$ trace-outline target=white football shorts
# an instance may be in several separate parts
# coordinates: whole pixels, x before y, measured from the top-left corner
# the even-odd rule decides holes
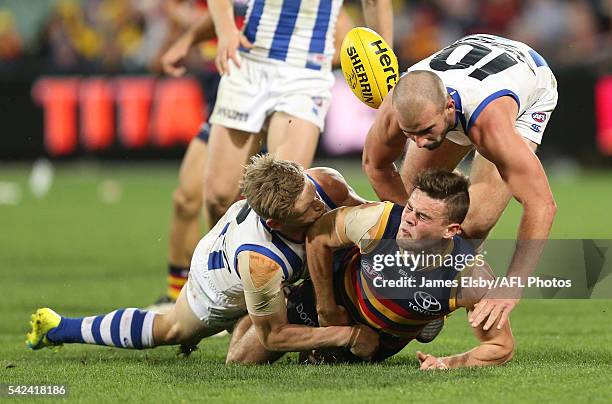
[[[240,318],[247,314],[246,304],[243,299],[230,299],[215,288],[214,284],[201,277],[193,277],[190,270],[189,278],[184,287],[186,290],[188,303],[192,311],[208,328],[215,329],[229,329],[233,327]]]
[[[253,58],[240,51],[240,69],[230,61],[230,74],[222,77],[219,86],[215,107],[210,119],[210,123],[253,133],[259,133],[268,117],[275,112],[284,112],[295,117],[314,123],[322,132],[331,97],[331,89],[334,83],[334,77],[331,72],[295,67],[280,61],[269,59],[264,61]]]
[[[188,280],[184,287],[187,293],[187,301],[193,313],[209,328],[227,329],[233,327],[238,320],[248,313],[244,296],[244,290],[240,280],[225,273],[226,269],[222,268],[213,270],[208,270],[208,253],[210,249],[207,242],[213,238],[205,238],[197,246],[193,256]]]
[[[538,91],[540,95],[535,103],[520,116],[517,119],[515,126],[521,136],[534,142],[540,146],[544,132],[557,103],[558,99],[557,82],[555,77],[550,68],[546,67],[538,67]]]

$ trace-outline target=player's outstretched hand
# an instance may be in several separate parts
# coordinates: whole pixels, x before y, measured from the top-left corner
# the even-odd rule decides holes
[[[350,349],[351,353],[366,361],[370,361],[378,349],[379,345],[379,334],[370,327],[363,325],[356,325],[352,327],[352,331],[348,347]]]
[[[179,77],[185,75],[186,69],[183,63],[189,51],[191,45],[187,38],[180,38],[164,53],[161,59],[161,62],[164,73],[174,77]]]
[[[237,30],[233,32],[225,35],[219,36],[218,48],[215,63],[217,69],[221,75],[230,74],[229,65],[229,60],[232,60],[237,67],[240,67],[240,63],[237,51],[240,45],[248,49],[253,47],[252,43],[239,31]]]
[[[417,351],[416,356],[419,361],[420,365],[420,370],[425,371],[425,370],[448,369],[448,366],[444,362],[442,358],[438,358],[434,356],[429,354],[425,354],[421,351]]]
[[[477,327],[484,322],[483,329],[484,331],[488,331],[495,323],[499,319],[497,323],[497,329],[501,329],[507,321],[512,310],[518,303],[521,300],[517,298],[486,298],[496,292],[490,292],[495,289],[490,289],[481,301],[475,304],[474,309],[471,313],[468,319],[472,327]]]
[[[346,310],[343,306],[338,305],[332,310],[319,311],[318,314],[319,325],[322,327],[324,326],[341,325],[347,325],[351,324],[350,319]]]

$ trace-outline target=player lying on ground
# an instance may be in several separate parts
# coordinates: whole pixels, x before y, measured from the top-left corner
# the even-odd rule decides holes
[[[264,343],[260,350],[241,344],[246,327],[237,327],[231,336],[229,362],[267,362],[274,351],[296,351],[320,347],[349,347],[353,353],[365,359],[370,358],[378,344],[378,335],[364,325],[316,328],[288,324],[282,287],[301,278],[304,272],[305,250],[304,242],[306,229],[326,211],[339,205],[355,206],[364,202],[348,185],[337,171],[326,168],[305,170],[295,163],[265,155],[255,157],[247,167],[241,185],[246,200],[236,202],[216,225],[199,243],[194,254],[189,279],[172,310],[165,315],[136,309],[120,309],[105,315],[77,318],[61,317],[48,308],[38,309],[32,316],[32,331],[28,333],[26,343],[32,349],[71,343],[84,343],[138,349],[178,344],[193,346],[203,338],[233,327],[247,311],[265,313],[254,320],[258,334]],[[245,296],[243,288],[249,291]]]
[[[469,314],[487,292],[483,288],[461,287],[466,284],[460,278],[493,279],[492,273],[483,259],[478,259],[471,243],[459,236],[460,227],[469,209],[468,180],[461,175],[441,170],[424,171],[413,180],[415,188],[404,207],[388,202],[369,203],[358,207],[344,207],[325,214],[309,229],[307,240],[307,259],[312,282],[306,281],[288,297],[289,319],[299,324],[327,326],[331,325],[366,324],[380,332],[380,348],[373,359],[381,360],[398,352],[409,342],[432,320],[442,318],[460,307],[465,307]],[[417,352],[422,370],[494,365],[505,363],[512,358],[514,343],[508,320],[500,329],[491,326],[491,317],[485,328],[479,327],[473,329],[481,345],[465,353],[439,358]],[[401,250],[423,258],[422,262],[430,265],[386,265],[382,270],[376,267],[377,257],[395,256],[398,245]],[[384,287],[380,281],[402,280],[408,277],[413,278],[413,284],[399,287]],[[435,286],[443,281],[449,286]],[[464,267],[469,257],[475,257]],[[313,285],[316,298],[316,308],[314,302]],[[341,355],[338,359],[345,360],[346,356]],[[451,286],[454,280],[458,286]],[[439,257],[437,264],[434,257]]]
[[[556,207],[545,173],[534,151],[541,142],[544,131],[557,102],[557,85],[554,75],[544,59],[526,44],[495,36],[478,34],[465,37],[409,68],[382,104],[366,140],[363,156],[364,170],[381,200],[404,203],[413,187],[415,174],[427,168],[454,169],[469,151],[475,148],[477,152],[470,173],[472,206],[463,225],[466,238],[485,239],[513,196],[523,205],[523,214],[518,233],[518,243],[507,275],[525,278],[533,273],[554,219]],[[513,294],[509,299],[483,299],[472,315],[472,325],[476,326],[490,317],[501,317],[500,327],[521,296]],[[400,177],[394,163],[403,153],[409,142]],[[493,289],[489,293],[490,297],[499,292]]]

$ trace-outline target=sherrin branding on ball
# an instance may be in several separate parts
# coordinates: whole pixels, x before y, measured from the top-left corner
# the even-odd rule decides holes
[[[356,27],[349,31],[343,41],[341,48],[341,66],[347,83],[357,98],[367,105],[373,108],[378,108],[384,98],[397,82],[399,77],[397,59],[392,49],[379,34],[372,30],[364,27]]]

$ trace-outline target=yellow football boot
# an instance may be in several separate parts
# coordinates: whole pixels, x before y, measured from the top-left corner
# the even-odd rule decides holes
[[[61,321],[61,316],[49,308],[41,308],[31,315],[30,327],[31,325],[31,332],[27,333],[26,338],[26,344],[30,349],[35,350],[41,349],[45,347],[58,347],[62,344],[55,344],[48,340],[47,336],[48,332],[58,327]]]

